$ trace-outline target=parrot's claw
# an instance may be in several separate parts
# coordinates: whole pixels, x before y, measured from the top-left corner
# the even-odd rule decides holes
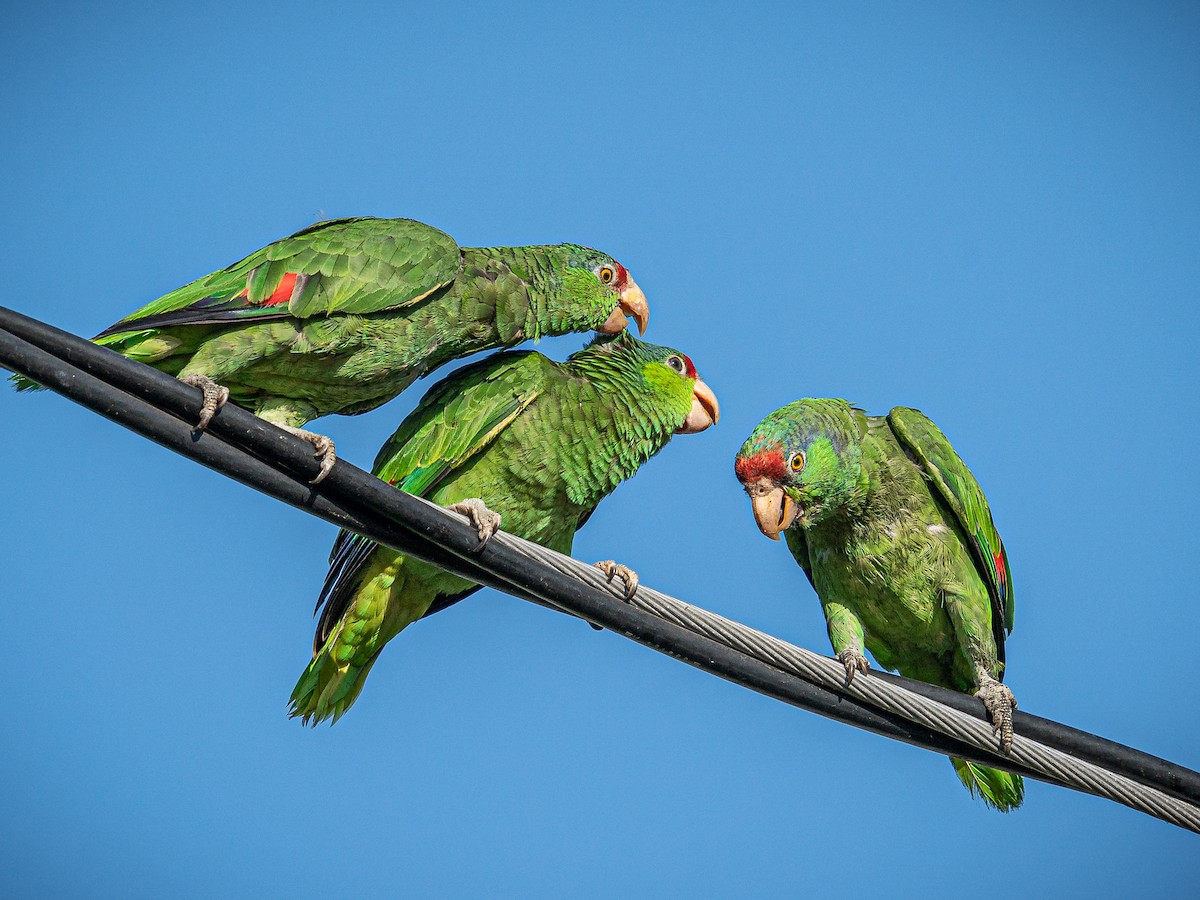
[[[199,374],[180,375],[178,380],[185,384],[200,388],[203,393],[203,401],[199,420],[193,431],[199,433],[205,430],[218,409],[228,401],[230,394],[228,389],[205,375]]]
[[[849,647],[836,654],[835,658],[842,663],[846,671],[846,679],[845,683],[848,688],[852,682],[857,671],[867,672],[871,665],[859,649],[853,647]]]
[[[309,482],[314,485],[319,483],[327,477],[337,458],[334,442],[329,437],[286,425],[279,425],[279,427],[291,434],[313,445],[314,449],[314,457],[320,460],[321,466],[317,476]]]
[[[480,543],[476,549],[482,549],[494,534],[499,530],[501,522],[501,515],[491,510],[480,499],[472,498],[445,507],[451,511],[456,512],[467,518],[476,529]]]
[[[627,566],[619,564],[612,560],[606,560],[594,563],[595,567],[605,574],[607,582],[611,583],[615,577],[620,577],[624,583],[623,597],[626,601],[631,600],[637,591],[639,580],[637,573]]]
[[[993,735],[999,735],[1000,750],[1006,754],[1011,751],[1013,736],[1012,713],[1017,707],[1015,696],[1009,688],[986,674],[981,680],[979,687],[975,694],[984,704],[993,724]]]

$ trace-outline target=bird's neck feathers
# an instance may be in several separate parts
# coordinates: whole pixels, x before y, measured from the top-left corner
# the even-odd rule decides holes
[[[905,473],[897,470],[896,462],[869,438],[853,446],[852,451],[856,457],[855,465],[843,469],[844,480],[838,503],[821,524],[825,530],[859,536],[865,531],[869,532],[879,527],[887,529],[901,514],[903,504],[900,499],[908,493],[895,490],[895,483],[904,477]]]
[[[572,252],[586,249],[563,244],[516,247],[473,248],[464,251],[464,263],[470,258],[489,261],[490,265],[483,266],[484,276],[496,280],[492,270],[501,266],[509,276],[520,284],[515,293],[521,298],[513,308],[497,306],[497,325],[502,335],[520,328],[523,338],[535,340],[544,335],[558,335],[592,330],[603,324],[611,311],[612,300],[603,296],[603,290],[589,269],[572,264]]]
[[[883,440],[877,432],[865,443],[864,474],[867,480],[866,493],[866,514],[868,518],[891,521],[900,516],[911,503],[914,492],[924,493],[924,480],[910,459],[894,440]]]
[[[501,341],[510,345],[526,339],[536,340],[547,332],[543,325],[551,278],[545,273],[552,269],[540,247],[463,248],[463,292],[490,297],[495,307],[495,325]]]
[[[828,528],[838,528],[860,516],[868,502],[870,481],[858,442],[836,441],[823,434],[809,444],[804,471],[800,479],[802,493],[807,495],[810,523]]]
[[[646,377],[645,368],[652,363],[630,346],[636,341],[621,334],[614,339],[600,338],[566,361],[562,367],[581,394],[575,406],[577,413],[588,417],[587,434],[576,441],[571,451],[577,461],[568,474],[568,496],[573,502],[586,507],[593,506],[665,446],[686,417],[691,407],[691,391],[665,389]],[[677,385],[686,385],[680,378]]]

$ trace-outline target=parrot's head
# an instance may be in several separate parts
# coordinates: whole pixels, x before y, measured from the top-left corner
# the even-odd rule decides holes
[[[719,405],[715,394],[700,377],[690,357],[672,348],[646,343],[623,331],[613,336],[599,336],[576,357],[593,354],[616,361],[633,376],[637,378],[638,393],[653,399],[655,410],[665,410],[665,422],[675,434],[691,434],[703,431],[719,421]]]
[[[762,420],[741,448],[735,460],[735,474],[749,495],[755,519],[763,535],[778,541],[780,533],[795,525],[801,528],[815,524],[845,508],[858,499],[863,489],[862,459],[854,408],[844,401],[804,399],[782,407]]]
[[[582,329],[590,328],[602,334],[615,334],[624,331],[631,317],[636,323],[640,334],[644,334],[649,320],[649,307],[645,296],[624,266],[605,253],[581,246],[565,244],[555,246],[555,266],[563,310],[574,314],[565,316],[568,321],[582,323]]]

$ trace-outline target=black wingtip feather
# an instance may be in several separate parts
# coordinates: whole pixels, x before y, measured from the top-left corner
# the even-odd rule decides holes
[[[253,308],[223,311],[208,309],[190,309],[119,322],[109,327],[95,336],[95,340],[113,335],[169,327],[195,325],[222,325],[250,321],[269,321],[288,318],[290,314],[286,310],[276,313],[264,313]]]

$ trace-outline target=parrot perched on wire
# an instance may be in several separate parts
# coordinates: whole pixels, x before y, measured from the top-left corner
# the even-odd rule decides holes
[[[1005,636],[1013,628],[1014,598],[1006,554],[980,485],[934,423],[918,410],[897,406],[885,417],[870,416],[840,399],[804,399],[780,408],[761,421],[736,456],[735,474],[749,495],[758,528],[775,541],[781,535],[822,602],[831,644],[846,670],[847,683],[869,666],[862,652],[868,649],[880,664],[912,678],[977,695],[986,706],[1005,753],[1011,747],[1014,695],[1002,682],[1005,664]],[[968,789],[993,807],[1007,812],[1021,805],[1024,790],[1022,777],[953,758],[955,770]]]
[[[202,430],[227,398],[313,444],[322,465],[319,482],[333,465],[336,450],[328,437],[300,430],[311,419],[334,413],[351,415],[369,411],[395,397],[418,377],[450,360],[482,350],[515,345],[527,339],[591,330],[609,334],[625,329],[631,316],[644,334],[649,314],[647,300],[625,268],[605,253],[570,244],[520,247],[461,248],[445,232],[410,219],[350,218],[318,223],[155,300],[103,331],[94,341],[203,389],[204,405],[197,430]],[[18,390],[34,388],[37,384],[15,375]]]
[[[647,344],[625,333],[599,338],[561,364],[535,352],[502,352],[459,370],[432,387],[379,453],[372,472],[397,487],[465,514],[485,542],[503,519],[505,531],[568,554],[575,534],[601,500],[667,444],[673,434],[701,432],[719,419],[718,402],[687,356],[673,349]],[[357,698],[368,672],[386,643],[412,622],[473,592],[478,585],[343,530],[332,547],[330,571],[317,603],[321,613],[314,641],[314,657],[291,694],[291,714],[312,723],[339,718]],[[625,580],[627,596],[637,581],[633,572],[610,561],[596,566]]]

